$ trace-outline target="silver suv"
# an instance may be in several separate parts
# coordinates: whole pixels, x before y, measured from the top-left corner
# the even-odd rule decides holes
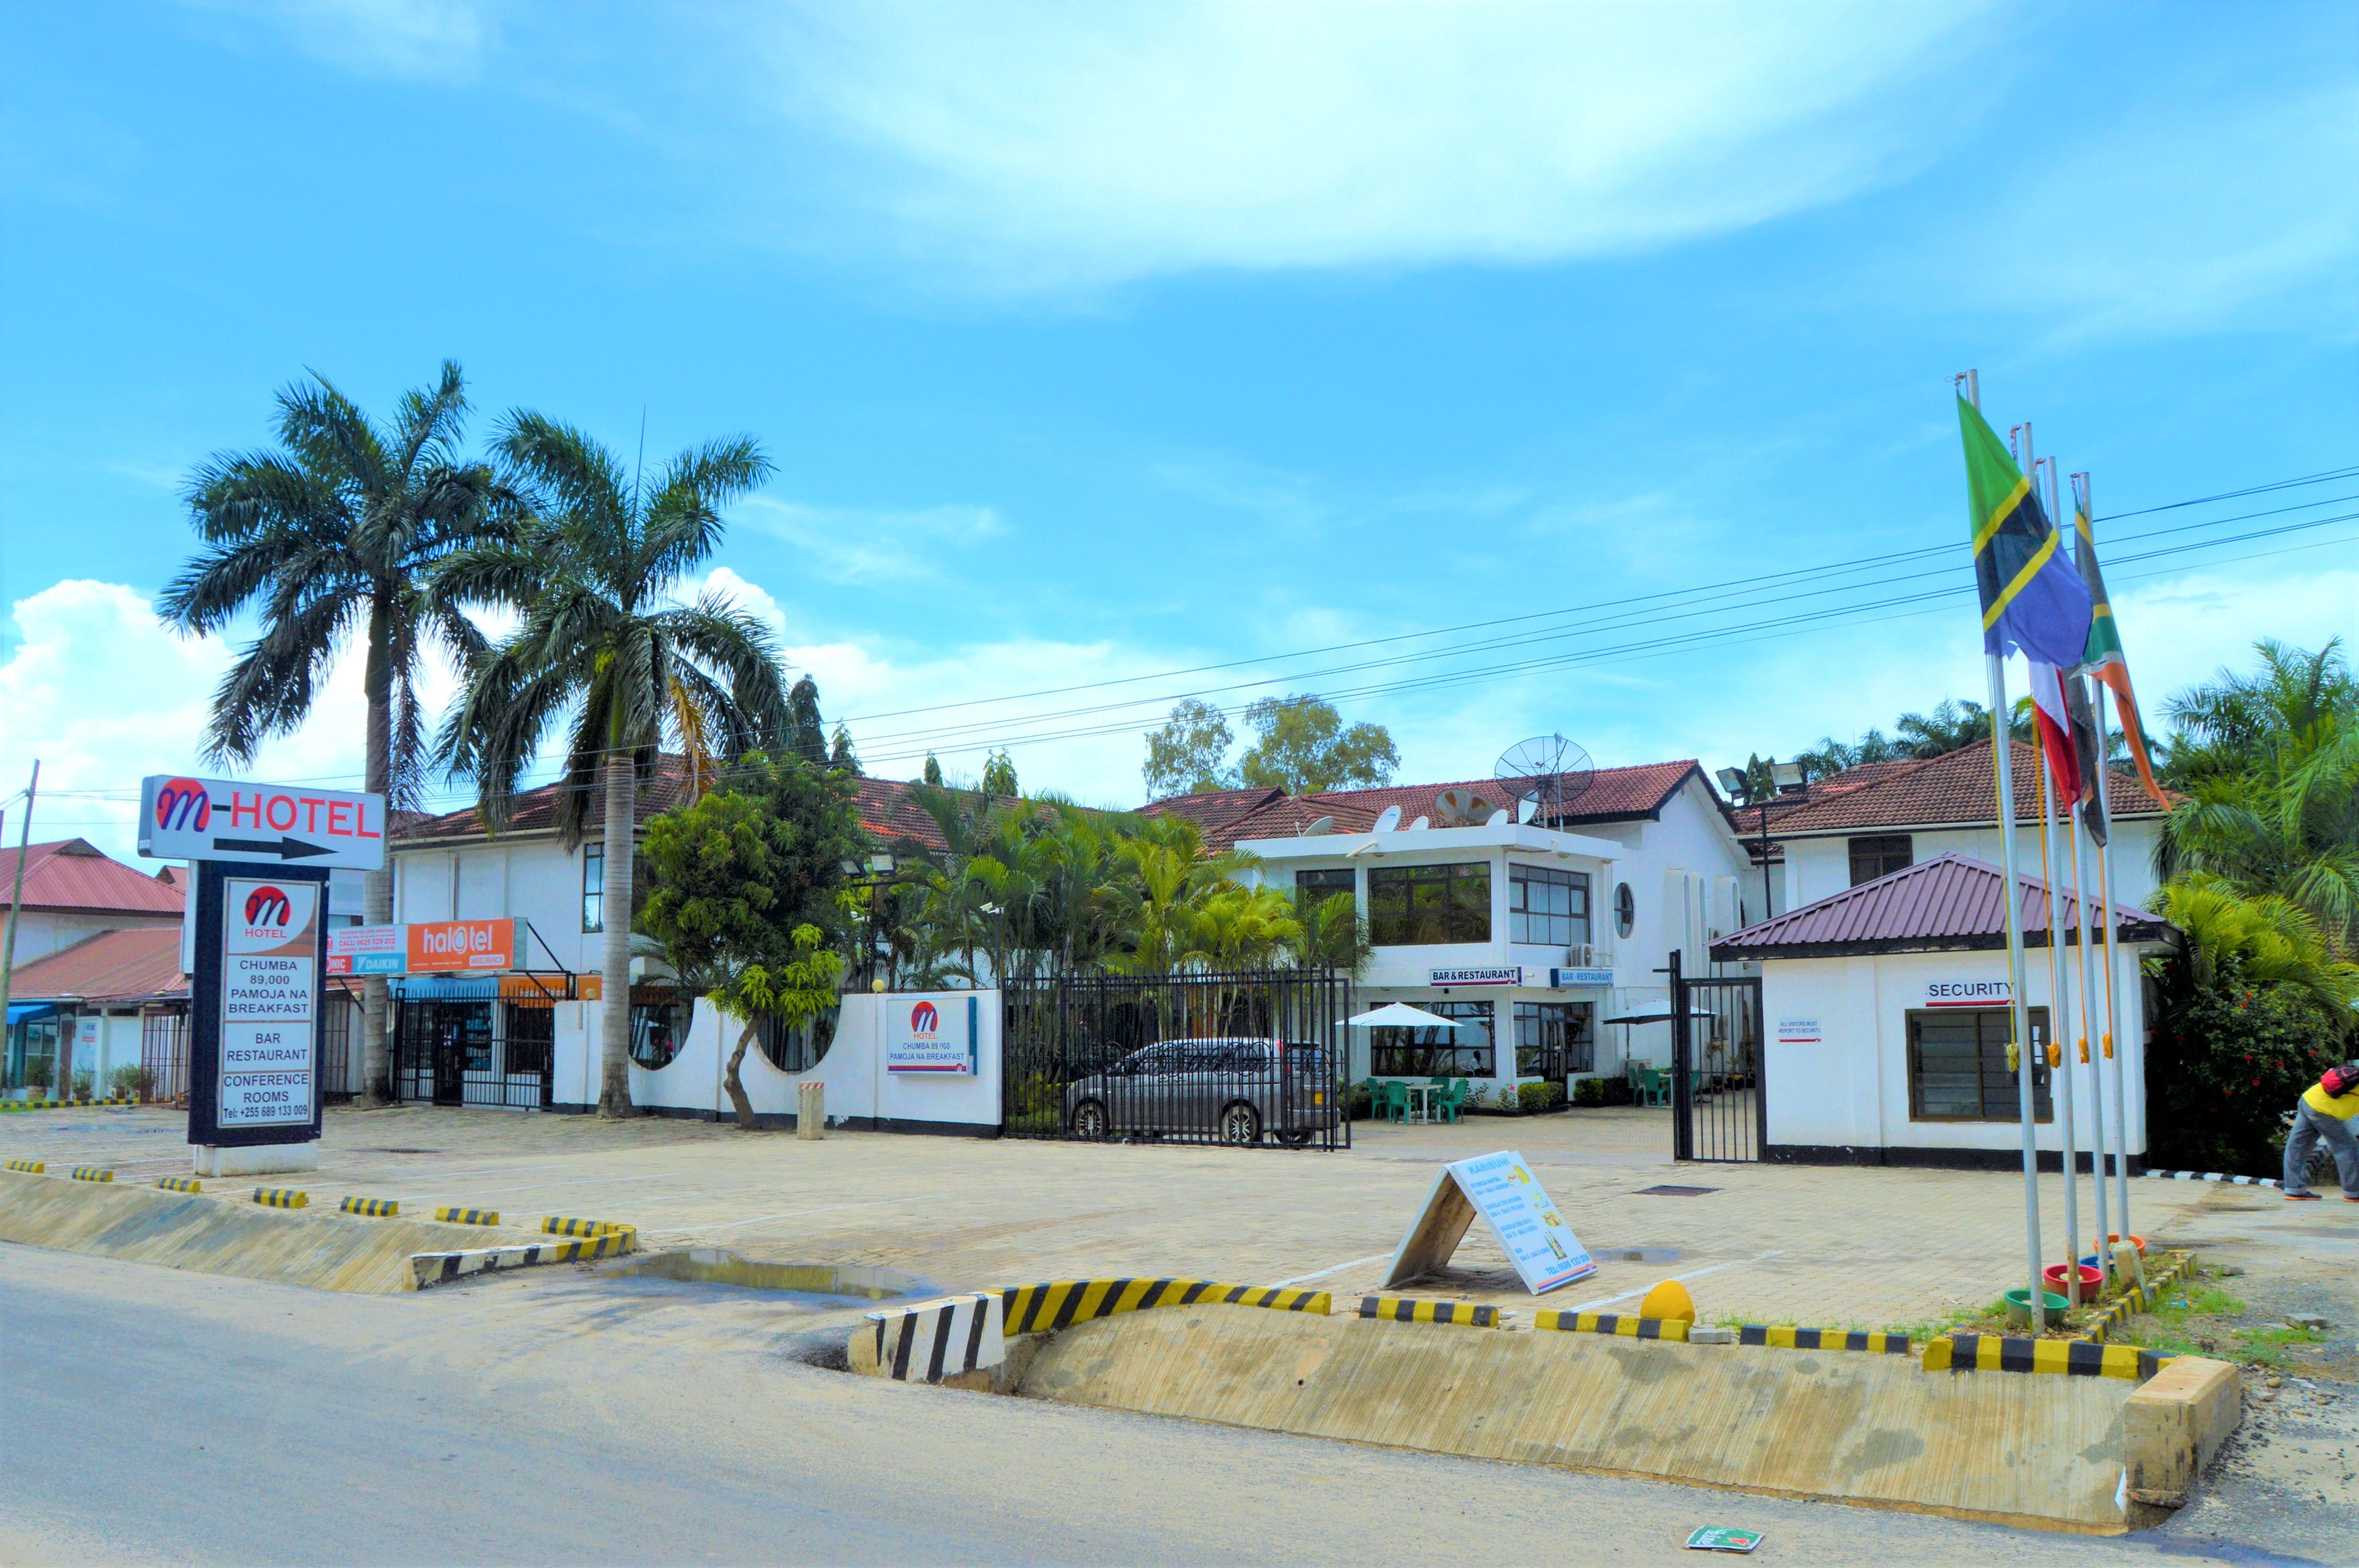
[[[1195,1038],[1166,1041],[1136,1051],[1065,1088],[1066,1125],[1075,1137],[1091,1141],[1123,1134],[1214,1136],[1224,1144],[1255,1145],[1266,1136],[1293,1148],[1338,1125],[1337,1090],[1332,1056],[1325,1047],[1315,1044],[1243,1038]]]

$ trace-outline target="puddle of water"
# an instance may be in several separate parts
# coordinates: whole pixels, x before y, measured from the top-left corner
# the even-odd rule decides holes
[[[726,1285],[747,1289],[882,1301],[912,1293],[923,1288],[916,1278],[879,1267],[815,1263],[776,1263],[749,1260],[735,1252],[718,1249],[691,1249],[654,1254],[618,1272],[624,1275],[658,1278],[680,1282]]]

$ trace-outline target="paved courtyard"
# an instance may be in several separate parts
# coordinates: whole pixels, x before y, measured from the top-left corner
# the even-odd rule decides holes
[[[1099,1275],[1188,1275],[1253,1283],[1304,1281],[1348,1294],[1370,1291],[1445,1161],[1506,1147],[1521,1151],[1602,1267],[1546,1304],[1630,1311],[1646,1287],[1669,1275],[1688,1281],[1703,1316],[1843,1327],[1920,1327],[1989,1301],[2020,1276],[2023,1236],[2017,1174],[1673,1162],[1667,1111],[1609,1109],[1406,1128],[1362,1123],[1351,1151],[1332,1153],[993,1141],[834,1132],[820,1142],[695,1121],[641,1119],[625,1124],[514,1112],[405,1108],[329,1111],[320,1172],[281,1179],[309,1189],[315,1210],[348,1195],[398,1198],[408,1212],[444,1203],[496,1209],[525,1227],[551,1212],[634,1223],[648,1248],[721,1245],[759,1259],[881,1264],[947,1290]],[[0,1157],[111,1165],[126,1183],[188,1172],[184,1118],[160,1108],[25,1113],[0,1119]],[[2203,1218],[2270,1206],[2274,1194],[2143,1181],[2131,1184],[2136,1228],[2155,1240],[2196,1239]],[[1510,1305],[1534,1305],[1478,1223],[1445,1279],[1421,1290]],[[2052,1175],[2041,1183],[2049,1257],[2062,1257],[2062,1183]],[[1696,1195],[1652,1195],[1642,1189],[1666,1184],[1713,1189]]]

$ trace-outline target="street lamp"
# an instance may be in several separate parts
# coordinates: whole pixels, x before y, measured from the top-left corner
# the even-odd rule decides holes
[[[1767,806],[1777,796],[1807,790],[1807,771],[1801,763],[1771,762],[1768,765],[1769,777],[1764,786],[1747,770],[1732,767],[1718,769],[1715,776],[1724,791],[1742,804],[1758,808],[1759,850],[1764,881],[1765,920],[1775,911],[1769,856],[1771,843],[1767,828]]]

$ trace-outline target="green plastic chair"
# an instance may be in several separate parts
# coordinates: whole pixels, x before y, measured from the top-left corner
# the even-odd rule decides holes
[[[1386,1120],[1406,1124],[1408,1117],[1409,1100],[1407,1083],[1397,1080],[1388,1080],[1381,1083],[1380,1087],[1383,1092],[1382,1111]]]
[[[1462,1121],[1461,1109],[1470,1091],[1470,1084],[1465,1078],[1451,1079],[1435,1103],[1442,1117],[1451,1124]]]
[[[1670,1087],[1669,1076],[1661,1070],[1642,1066],[1637,1069],[1639,1103],[1646,1107],[1668,1107],[1670,1101]]]

